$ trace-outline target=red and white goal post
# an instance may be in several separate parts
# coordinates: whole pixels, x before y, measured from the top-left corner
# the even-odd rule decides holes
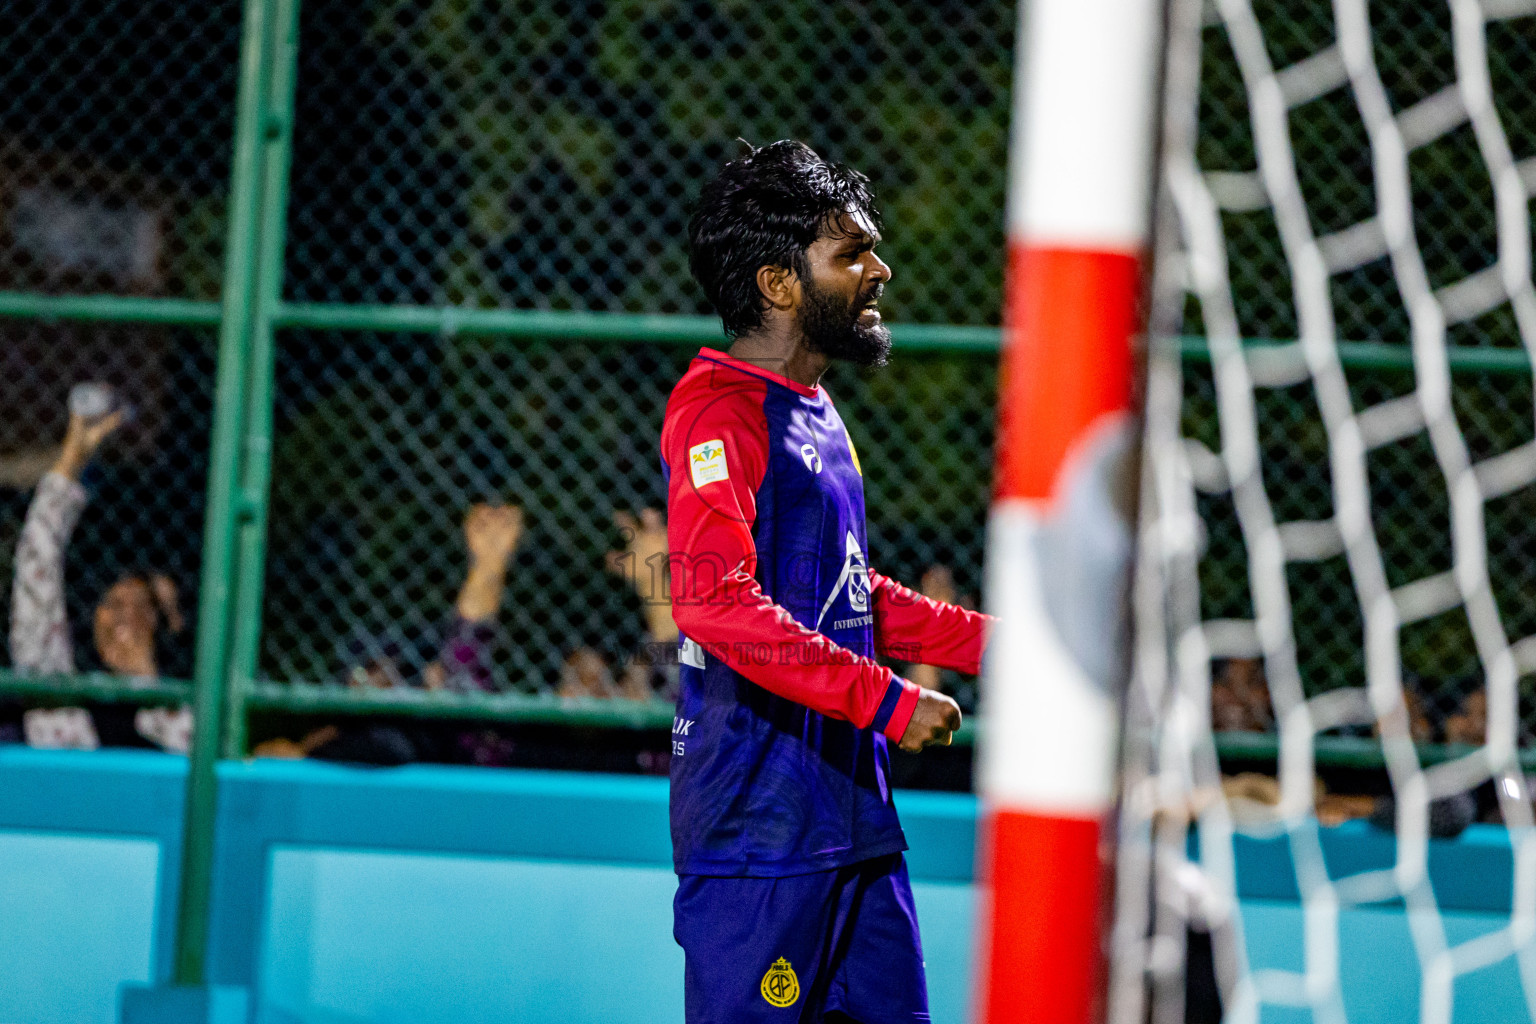
[[[1134,499],[1116,492],[1134,455],[1133,350],[1151,194],[1156,45],[1162,26],[1159,0],[1031,0],[1020,5],[1008,216],[1008,262],[994,498],[989,524],[986,604],[1002,620],[989,644],[983,691],[984,734],[979,741],[979,783],[982,796],[978,1019],[988,1023],[1082,1024],[1094,1018],[1100,976],[1101,840],[1114,795],[1117,676],[1124,671],[1124,586],[1132,548]]]

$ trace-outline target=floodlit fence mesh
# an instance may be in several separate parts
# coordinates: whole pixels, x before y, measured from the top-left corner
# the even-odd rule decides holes
[[[1536,7],[1503,2],[1254,4],[1247,0],[1176,0],[1170,11],[1141,530],[1143,552],[1136,583],[1137,664],[1128,697],[1111,1019],[1184,1021],[1196,969],[1213,974],[1226,1020],[1253,1021],[1294,1006],[1325,1022],[1348,1018],[1342,975],[1351,965],[1340,914],[1384,901],[1404,901],[1419,975],[1418,1014],[1423,1021],[1450,1021],[1457,991],[1481,968],[1512,959],[1529,1005],[1536,1006],[1531,799],[1521,757],[1536,725],[1536,603],[1531,585],[1536,473],[1531,370],[1536,344],[1530,220],[1536,116],[1527,84],[1536,65]],[[1429,873],[1429,842],[1482,813],[1508,824],[1514,857],[1508,922],[1477,938],[1454,940]],[[1391,864],[1365,871],[1325,857],[1317,769],[1366,744],[1391,782],[1395,850]],[[1233,866],[1237,842],[1281,839],[1306,921],[1286,964],[1253,962]],[[1275,804],[1224,791],[1218,752],[1223,729],[1271,728],[1280,765]],[[1213,954],[1193,968],[1186,950],[1208,932]],[[1482,787],[1497,806],[1480,809],[1470,795]]]
[[[158,0],[137,3],[73,2],[46,5],[6,5],[0,15],[0,289],[12,292],[133,295],[204,299],[218,297],[233,135],[241,20],[238,0],[189,4]]]
[[[240,35],[240,4],[220,0],[208,3],[9,5],[0,13],[0,291],[10,297],[95,295],[157,300],[209,300],[219,296]],[[0,609],[11,630],[22,670],[58,672],[57,657],[41,658],[23,636],[58,614],[32,599],[13,609],[11,597],[22,524],[38,483],[60,458],[72,385],[90,381],[109,385],[130,406],[128,419],[81,474],[85,502],[58,558],[34,546],[29,578],[17,580],[35,598],[63,576],[69,659],[79,673],[110,672],[94,636],[95,610],[115,584],[126,578],[165,577],[167,600],[158,604],[155,662],[162,677],[190,678],[213,394],[214,331],[167,321],[154,323],[33,317],[0,321]],[[17,723],[6,715],[0,733],[14,740]],[[34,701],[57,702],[34,690]]]
[[[414,679],[438,653],[439,638],[467,565],[461,522],[473,503],[514,504],[523,510],[524,534],[508,573],[493,662],[496,690],[554,690],[564,661],[579,648],[597,649],[616,668],[646,643],[642,599],[667,600],[644,563],[622,574],[610,570],[605,555],[627,545],[614,514],[664,508],[657,444],[667,394],[693,355],[690,349],[650,344],[516,343],[484,338],[306,332],[284,334],[278,353],[277,421],[262,668],[273,679],[319,682],[339,679],[364,646],[399,649],[402,675]],[[871,515],[871,547],[891,573],[915,581],[934,563],[950,568],[961,593],[977,594],[990,465],[995,370],[985,361],[913,353],[874,375],[836,369],[824,383],[843,411],[861,454]]]
[[[302,10],[287,295],[301,301],[387,302],[665,313],[709,313],[687,273],[686,222],[700,183],[741,147],[791,136],[870,175],[891,228],[884,248],[898,276],[889,293],[890,320],[962,324],[995,323],[998,316],[1014,6],[1005,2],[792,2],[773,4],[636,0],[483,3],[478,0],[312,0]]]
[[[111,585],[126,575],[169,576],[185,626],[173,635],[160,608],[159,676],[219,679],[231,708],[226,755],[240,752],[246,696],[263,708],[312,708],[289,695],[321,695],[330,711],[381,699],[361,678],[420,693],[441,653],[468,564],[464,520],[477,504],[520,506],[524,528],[489,635],[491,671],[466,693],[436,693],[447,710],[496,718],[558,690],[576,650],[594,650],[616,676],[648,640],[643,600],[666,597],[608,564],[630,540],[614,516],[663,506],[656,440],[668,390],[699,345],[723,342],[686,268],[686,223],[700,182],[748,143],[795,137],[871,176],[888,222],[882,253],[896,272],[884,304],[899,341],[892,367],[873,375],[835,369],[827,383],[864,456],[874,564],[915,584],[932,565],[949,568],[957,597],[977,596],[989,482],[1015,9],[1012,3],[737,2],[397,0],[224,0],[203,4],[71,0],[0,12],[0,459],[0,608],[9,617],[15,557],[37,484],[58,459],[75,384],[105,382],[134,419],[102,444],[82,476],[88,504],[61,560],[76,670],[105,672],[95,620]],[[167,699],[168,691],[98,676],[68,684],[0,655],[5,714],[37,701]],[[626,722],[664,722],[665,678],[652,678],[653,712]],[[198,646],[198,612],[221,615],[220,637]],[[200,608],[208,572],[217,575],[222,609]],[[972,683],[945,677],[969,706]]]

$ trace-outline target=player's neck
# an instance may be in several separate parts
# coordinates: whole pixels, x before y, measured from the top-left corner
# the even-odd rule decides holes
[[[820,378],[831,361],[828,357],[812,350],[806,345],[803,334],[797,331],[775,330],[768,324],[764,327],[736,339],[727,351],[731,356],[780,374],[792,381],[810,388],[818,387]]]

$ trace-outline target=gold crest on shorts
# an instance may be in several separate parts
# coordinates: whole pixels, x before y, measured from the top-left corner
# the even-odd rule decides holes
[[[770,1005],[781,1008],[790,1006],[796,1002],[800,991],[798,980],[789,962],[781,956],[769,969],[762,980],[760,990],[763,997]]]

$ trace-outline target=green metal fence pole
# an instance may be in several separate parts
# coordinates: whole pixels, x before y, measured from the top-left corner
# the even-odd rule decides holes
[[[245,698],[258,669],[272,449],[275,315],[280,307],[284,277],[284,254],[295,86],[297,73],[299,0],[275,0],[273,36],[264,108],[261,158],[261,196],[245,408],[244,456],[241,467],[235,582],[236,593],[232,615],[232,650],[226,684],[222,756],[235,759],[245,754],[246,721]]]
[[[219,322],[219,303],[181,299],[104,295],[55,295],[0,291],[0,317],[52,321],[63,320],[84,322],[131,323],[202,326],[216,326]]]
[[[216,808],[216,766],[232,602],[231,579],[240,467],[245,372],[249,345],[260,190],[259,158],[272,0],[244,0],[238,100],[228,218],[217,373],[199,603],[195,675],[194,735],[188,775],[177,924],[174,979],[179,984],[200,986],[204,981]]]

